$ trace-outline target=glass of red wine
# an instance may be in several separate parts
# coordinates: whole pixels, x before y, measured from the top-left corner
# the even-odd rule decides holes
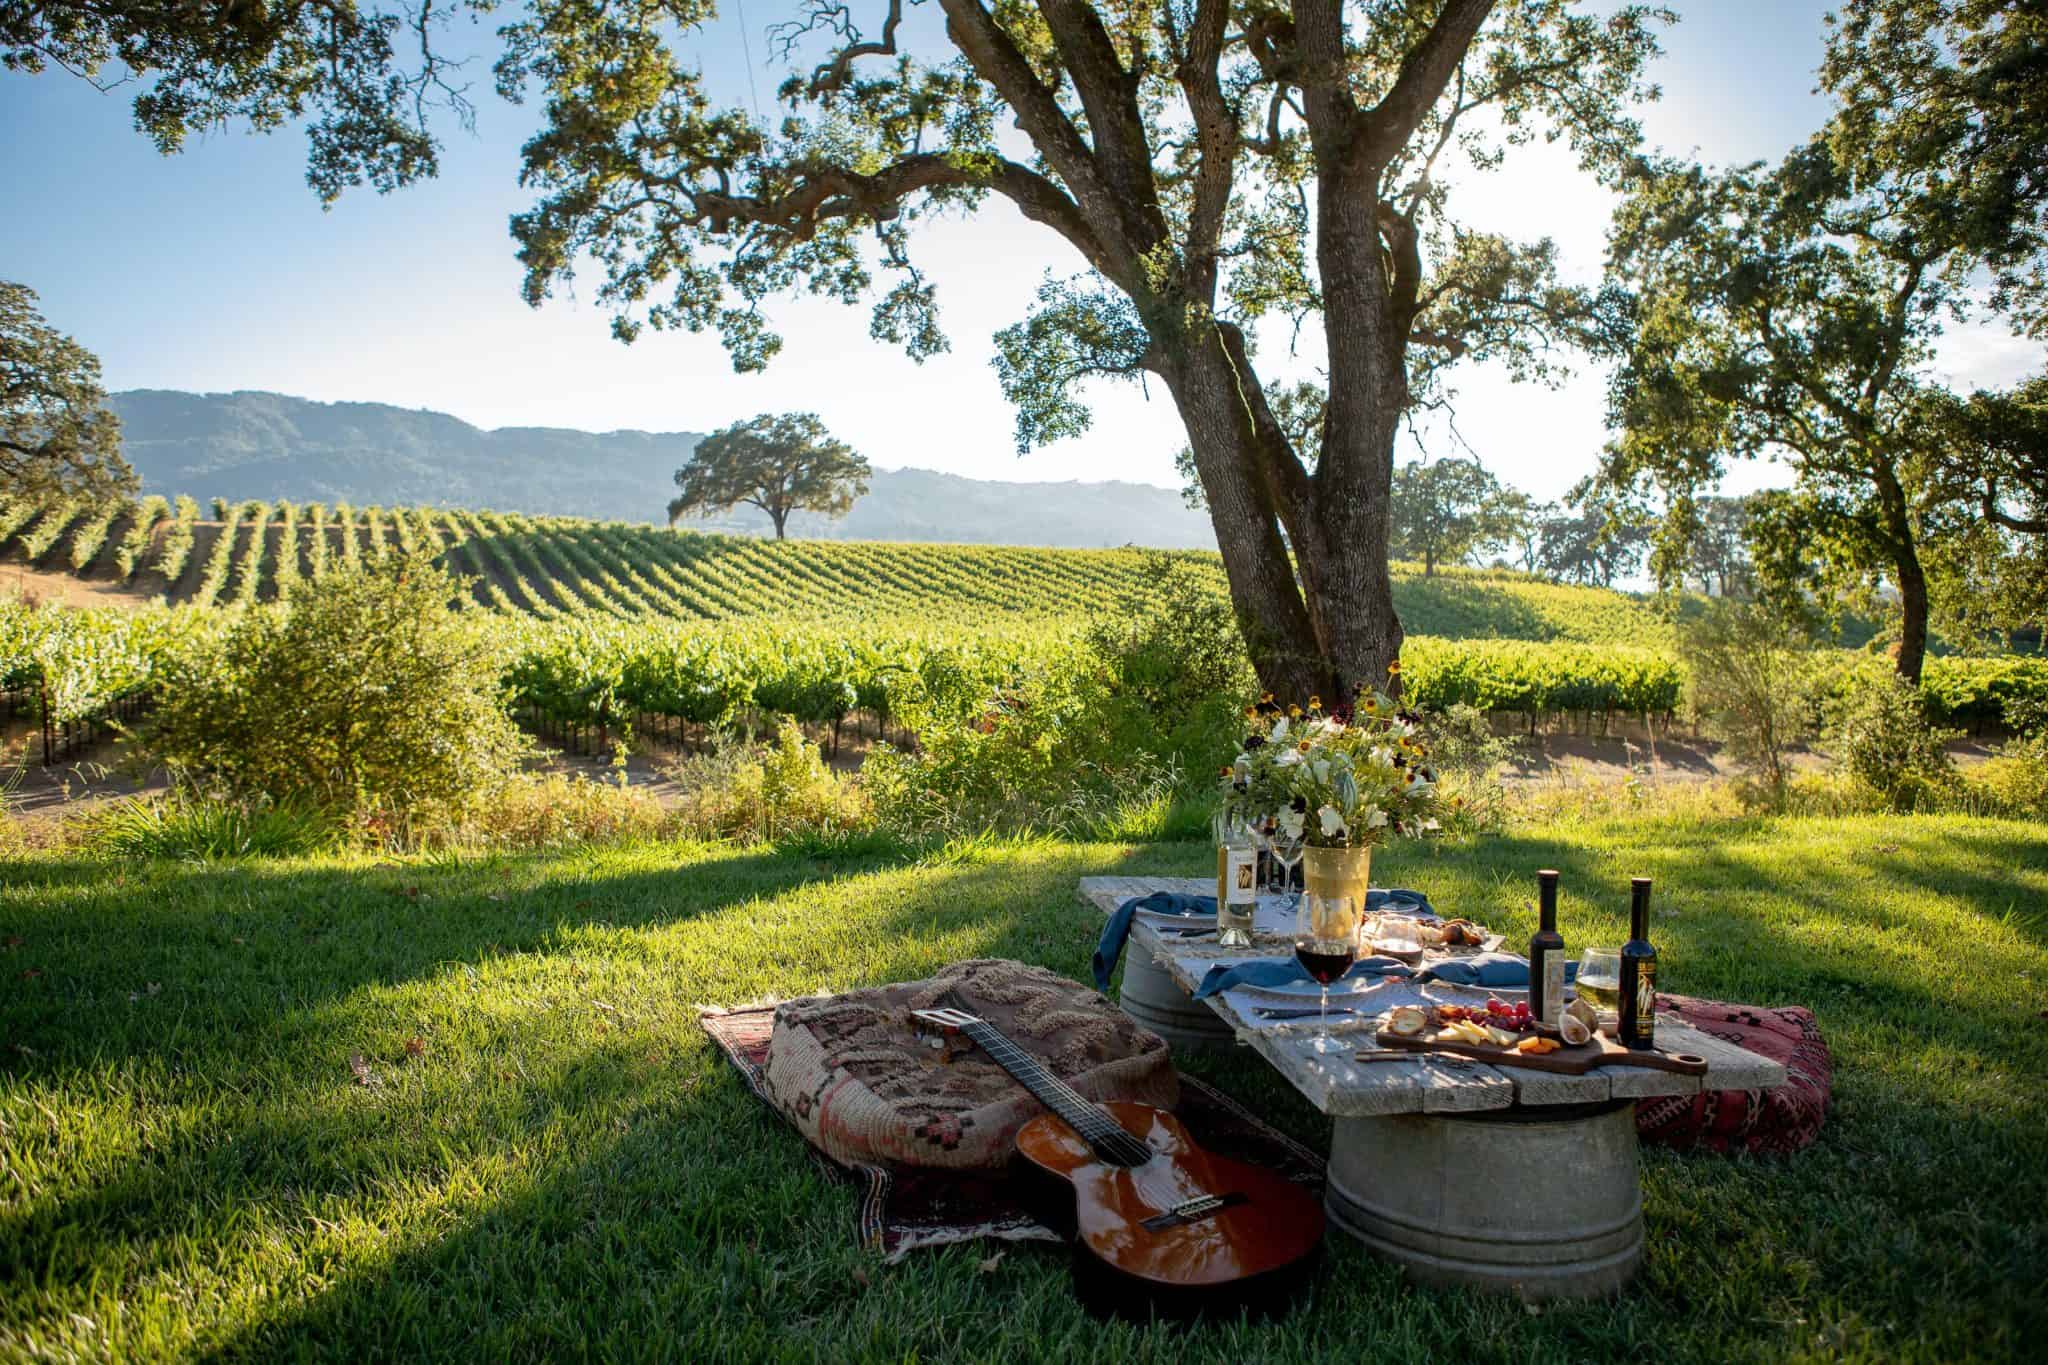
[[[1326,1054],[1340,1050],[1340,1045],[1330,1039],[1327,1030],[1328,986],[1347,972],[1357,959],[1361,907],[1354,896],[1309,893],[1301,898],[1296,918],[1295,949],[1296,959],[1321,988],[1318,1035],[1310,1045],[1315,1052]]]

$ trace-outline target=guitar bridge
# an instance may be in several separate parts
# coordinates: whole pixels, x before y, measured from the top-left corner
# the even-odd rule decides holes
[[[1150,1230],[1157,1231],[1200,1221],[1212,1216],[1226,1208],[1247,1202],[1247,1196],[1237,1191],[1223,1195],[1203,1195],[1183,1201],[1167,1211],[1143,1220],[1143,1226]]]

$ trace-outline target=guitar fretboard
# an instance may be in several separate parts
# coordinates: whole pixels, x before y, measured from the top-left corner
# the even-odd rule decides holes
[[[963,1027],[970,1038],[1081,1137],[1100,1157],[1118,1164],[1142,1164],[1154,1155],[1148,1146],[1117,1124],[1106,1112],[1073,1089],[1036,1058],[985,1021],[979,1020]]]

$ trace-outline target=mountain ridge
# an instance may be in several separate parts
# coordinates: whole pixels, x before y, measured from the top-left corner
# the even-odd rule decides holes
[[[259,390],[201,393],[136,388],[111,395],[110,405],[123,422],[124,452],[149,493],[215,498],[430,505],[659,523],[673,488],[672,473],[687,460],[702,434],[621,428],[603,432],[540,425],[483,429],[444,412],[363,401],[324,402]],[[1176,491],[1122,481],[1026,482],[976,479],[926,469],[877,467],[867,495],[841,520],[801,512],[791,518],[791,535],[817,539],[934,541],[1095,548],[1132,544],[1171,549],[1214,549],[1208,517],[1185,506]],[[767,516],[744,508],[686,524],[708,530],[766,535]]]

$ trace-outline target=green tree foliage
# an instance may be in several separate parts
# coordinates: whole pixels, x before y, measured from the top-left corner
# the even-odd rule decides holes
[[[304,121],[309,141],[307,181],[327,204],[349,187],[367,183],[385,192],[435,174],[439,147],[429,128],[430,116],[443,109],[468,127],[473,112],[461,85],[451,83],[458,63],[438,47],[447,25],[460,15],[473,19],[494,7],[494,0],[415,0],[391,6],[332,0],[144,0],[140,3],[0,3],[0,69],[39,73],[53,66],[91,82],[140,83],[133,105],[136,126],[166,155],[180,151],[193,133],[235,122],[261,132]]]
[[[1683,556],[1683,578],[1707,595],[1725,598],[1750,596],[1753,581],[1753,565],[1749,544],[1751,513],[1748,499],[1708,494],[1681,501],[1667,512],[1662,540]]]
[[[1988,306],[2034,337],[2048,336],[2048,276],[2041,268],[2048,242],[2048,44],[2048,12],[2035,0],[1863,0],[1841,8],[1820,75],[1840,104],[1827,132],[1835,158],[1849,169],[1860,189],[1896,192],[1910,232],[1928,243],[1942,243],[1990,273],[1993,287]]]
[[[1467,230],[1449,213],[1452,160],[1481,173],[1536,136],[1565,139],[1593,174],[1614,177],[1640,140],[1629,114],[1662,11],[1548,0],[1400,0],[1349,8],[1326,0],[1151,0],[1138,6],[941,0],[943,40],[896,0],[859,14],[839,0],[801,0],[777,47],[792,67],[775,121],[714,103],[672,39],[710,16],[708,0],[539,0],[510,30],[500,88],[545,99],[549,125],[525,147],[524,180],[541,198],[514,221],[529,302],[537,303],[594,260],[621,339],[651,327],[718,331],[741,371],[763,368],[781,347],[764,307],[774,295],[808,290],[851,302],[873,298],[872,333],[920,358],[944,348],[935,287],[912,258],[917,226],[998,198],[1071,245],[1082,273],[1046,281],[1028,318],[998,336],[996,362],[1025,449],[1085,429],[1089,383],[1157,379],[1178,410],[1228,570],[1235,612],[1266,686],[1284,694],[1346,693],[1355,682],[1381,683],[1401,643],[1386,564],[1392,444],[1415,405],[1446,401],[1450,366],[1492,357],[1525,378],[1547,379],[1571,350],[1614,340],[1616,299],[1560,284],[1552,245]],[[1290,436],[1257,370],[1251,328],[1264,317],[1321,322],[1326,398],[1313,452]]]
[[[1930,403],[1926,414],[1932,478],[1937,487],[1927,559],[1935,584],[1935,626],[1953,638],[2001,636],[2038,645],[2048,621],[2048,374],[2001,392],[1977,392],[1966,400],[1943,394]]]
[[[148,751],[189,784],[237,799],[308,803],[401,836],[417,831],[424,820],[456,820],[514,771],[525,744],[503,707],[499,653],[448,606],[464,586],[425,556],[393,555],[370,567],[299,582],[283,609],[252,610],[235,622],[218,648],[178,659],[143,739]]]
[[[1933,608],[1925,549],[1952,489],[1933,473],[1943,395],[1927,370],[1943,321],[1982,312],[2040,332],[2048,181],[2039,130],[2048,99],[2048,21],[2020,0],[1873,0],[1836,29],[1822,75],[1839,100],[1828,126],[1774,167],[1755,165],[1719,172],[1673,163],[1645,163],[1630,175],[1610,243],[1610,274],[1637,294],[1635,345],[1612,385],[1611,420],[1625,432],[1607,453],[1606,476],[1623,485],[1652,478],[1672,493],[1679,534],[1693,522],[1684,505],[1718,480],[1725,458],[1781,457],[1797,476],[1793,494],[1762,507],[1754,529],[1766,587],[1785,595],[1809,587],[1870,590],[1880,580],[1897,596],[1900,623],[1896,667],[1906,680],[1919,679]],[[1663,553],[1659,571],[1669,576],[1683,554]],[[1994,281],[1987,298],[1976,287],[1984,272]]]
[[[1450,458],[1407,463],[1396,472],[1392,483],[1390,545],[1395,556],[1423,563],[1425,576],[1433,576],[1439,564],[1464,564],[1479,552],[1508,545],[1517,534],[1517,508],[1500,482],[1474,459]]]
[[[0,281],[0,494],[38,497],[60,490],[101,497],[134,492],[139,482],[120,454],[119,419],[107,408],[98,359],[74,340],[50,327],[39,312],[36,293],[22,284]]]
[[[726,510],[741,505],[753,506],[770,515],[778,539],[783,538],[789,513],[798,509],[842,517],[857,498],[867,493],[868,462],[830,434],[816,414],[762,415],[723,429],[699,442],[688,464],[674,474],[680,494],[667,505],[670,525],[684,515]]]
[[[1562,581],[1610,587],[1616,580],[1635,572],[1643,563],[1651,534],[1638,506],[1598,482],[1588,480],[1575,487],[1563,506],[1552,508],[1538,522],[1539,558],[1541,572]]]

